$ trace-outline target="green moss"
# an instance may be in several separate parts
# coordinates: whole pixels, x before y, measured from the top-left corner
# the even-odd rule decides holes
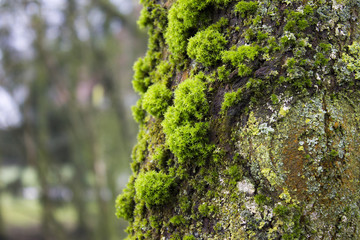
[[[298,35],[303,31],[310,26],[313,12],[311,6],[306,5],[303,11],[290,11],[287,15],[287,22],[285,26],[284,27],[284,31],[288,31],[294,33]]]
[[[250,78],[246,84],[246,89],[250,89],[255,90],[255,91],[260,90],[261,86],[265,83],[260,79],[258,79]]]
[[[183,239],[184,240],[196,240],[196,238],[192,235],[186,235],[188,236],[184,236]]]
[[[167,61],[160,61],[160,63],[156,66],[156,70],[153,76],[154,82],[162,82],[165,84],[167,84],[169,79],[172,77],[174,69],[174,65],[170,63]]]
[[[223,102],[221,108],[221,112],[224,113],[231,107],[237,103],[241,100],[242,93],[242,89],[240,87],[237,91],[225,93]]]
[[[252,28],[249,28],[245,30],[243,34],[244,37],[247,43],[252,42],[250,41],[255,40],[256,36],[256,34]]]
[[[140,199],[144,200],[148,207],[160,205],[167,203],[173,195],[174,179],[168,175],[164,174],[164,173],[152,171],[147,171],[149,172],[139,174],[135,182],[136,196]]]
[[[147,7],[144,7],[141,11],[138,22],[137,22],[140,28],[151,27],[155,26],[160,30],[164,30],[165,27],[167,22],[166,14],[167,14],[165,9],[163,8],[158,4],[149,3]],[[151,35],[151,30],[150,33]]]
[[[257,204],[260,206],[262,206],[268,202],[268,198],[265,196],[261,194],[258,194],[254,196],[254,200],[256,203]]]
[[[282,218],[286,218],[290,211],[287,206],[283,205],[277,205],[273,210],[274,214]]]
[[[209,124],[205,122],[199,122],[195,123],[187,123],[183,125],[179,126],[171,133],[167,132],[167,127],[163,127],[166,134],[166,141],[169,146],[170,150],[177,156],[180,163],[185,163],[186,160],[197,160],[197,165],[205,165],[204,157],[208,155],[210,149],[207,146],[207,137],[209,126]],[[171,114],[171,112],[168,113]]]
[[[273,104],[278,104],[279,102],[279,100],[276,94],[272,94],[271,97],[270,97]]]
[[[142,105],[142,101],[143,100],[139,99],[136,104],[136,105],[131,107],[133,117],[135,121],[141,124],[142,123],[143,123],[146,113],[143,108]]]
[[[323,53],[319,52],[315,55],[315,60],[314,65],[317,66],[324,66],[328,63],[329,59],[325,57]]]
[[[230,73],[229,69],[228,71],[225,65],[222,66],[218,67],[217,71],[218,77],[218,78],[220,81],[224,81],[228,80]]]
[[[192,36],[193,29],[208,25],[210,19],[206,16],[206,12],[202,11],[207,7],[212,6],[214,7],[224,5],[231,1],[227,0],[216,0],[212,1],[194,0],[177,0],[172,6],[169,11],[168,18],[168,26],[165,33],[165,38],[171,52],[175,54],[174,58],[180,58],[178,57],[186,52],[188,39]]]
[[[140,130],[138,134],[137,139],[138,142],[134,148],[133,147],[132,156],[133,161],[132,164],[132,168],[133,172],[138,172],[139,168],[139,166],[146,158],[146,153],[148,145],[149,136],[147,135],[145,131],[141,130]]]
[[[145,93],[148,87],[151,83],[151,81],[149,77],[149,73],[151,68],[150,65],[150,59],[145,57],[146,58],[139,58],[135,63],[133,68],[134,72],[133,81],[133,87],[135,91],[139,93]]]
[[[135,207],[135,200],[134,202],[135,191],[133,183],[133,179],[132,181],[131,179],[127,185],[127,188],[123,189],[123,192],[117,197],[115,205],[116,211],[116,215],[118,218],[122,218],[130,222],[133,218],[133,214]]]
[[[213,160],[215,162],[219,162],[223,161],[223,160],[225,156],[225,151],[220,148],[216,148],[213,152],[213,156],[212,154]]]
[[[187,48],[187,52],[190,57],[203,64],[206,66],[210,66],[217,62],[220,58],[219,52],[221,52],[227,42],[225,38],[221,33],[216,30],[212,28],[207,28],[206,30],[200,31],[193,37],[189,39],[189,42]]]
[[[198,164],[204,164],[204,159],[208,154],[209,150],[207,134],[208,134],[209,124],[206,122],[202,122],[209,109],[205,94],[205,84],[202,80],[202,74],[191,79],[188,79],[181,83],[175,91],[174,105],[168,108],[164,116],[164,120],[162,124],[166,138],[166,142],[171,150],[178,159],[180,163],[196,159]]]
[[[160,220],[161,219],[157,216],[150,216],[149,218],[150,226],[155,229],[159,229],[161,225]]]
[[[222,57],[223,61],[228,62],[235,66],[239,65],[239,64],[245,62],[243,61],[248,60],[253,61],[259,54],[259,47],[257,46],[244,45],[240,46],[234,51],[225,51],[222,53]]]
[[[268,46],[267,45],[268,52],[275,52],[280,50],[281,48],[275,37],[271,36],[273,37],[269,37],[268,42],[267,40]]]
[[[246,62],[250,63],[250,61],[254,61],[255,59],[259,54],[260,47],[258,46],[243,45],[239,47],[238,46],[237,50],[223,51],[222,54],[222,60],[225,62],[230,62],[233,66],[238,67],[238,73],[240,77],[248,76],[252,73],[252,69],[245,64]]]
[[[229,25],[229,20],[227,18],[223,17],[221,17],[218,21],[210,26],[210,28],[214,29],[215,30],[220,31],[221,29],[222,28]]]
[[[360,42],[355,41],[352,45],[349,46],[349,54],[345,53],[343,53],[342,57],[343,61],[347,64],[347,69],[355,73],[355,79],[359,80],[360,78]]]
[[[208,205],[205,203],[204,203],[200,205],[198,209],[199,213],[204,217],[208,217],[213,213],[215,212],[215,207],[210,205]]]
[[[180,196],[179,203],[180,207],[183,212],[186,213],[190,211],[191,209],[191,203],[190,199],[186,196],[182,196],[181,198]]]
[[[187,222],[185,218],[181,215],[175,215],[177,216],[173,216],[169,221],[172,225],[176,227],[176,226],[185,225]]]
[[[236,182],[242,180],[243,176],[243,173],[241,167],[237,165],[232,165],[234,166],[230,166],[227,171],[227,174],[231,177],[231,181]]]
[[[250,2],[245,1],[241,1],[235,5],[235,12],[241,14],[239,15],[243,18],[250,15],[255,14],[258,8],[258,3],[253,1],[248,1]]]
[[[258,31],[257,34],[257,40],[260,42],[266,40],[268,37],[268,33],[265,33],[261,31]]]
[[[156,117],[162,117],[166,110],[168,106],[171,99],[172,94],[170,90],[167,88],[165,84],[161,83],[157,83],[151,86],[150,86],[146,92],[143,97],[143,107],[147,112]]]
[[[173,233],[171,236],[170,240],[181,240],[181,237],[179,233]]]
[[[153,153],[152,158],[153,160],[157,162],[160,167],[162,167],[166,165],[167,155],[168,155],[166,150],[161,144],[160,147],[156,147]]]
[[[332,47],[332,45],[328,43],[329,44],[325,43],[320,43],[319,46],[322,52],[323,51],[325,53],[329,53]]]
[[[281,228],[283,228],[282,239],[290,240],[295,239],[305,239],[305,234],[303,233],[303,229],[301,229],[301,227],[300,220],[302,216],[300,207],[293,203],[294,204],[288,204],[288,206],[283,205],[279,205],[274,208],[274,214],[279,217],[282,221],[284,226]]]
[[[190,30],[198,23],[200,16],[200,11],[208,5],[207,1],[199,1],[183,0],[175,2],[169,11],[168,18],[169,23],[165,35],[166,42],[169,46],[170,51],[176,55],[185,53],[187,45],[187,40],[190,36]]]
[[[238,65],[238,74],[240,77],[244,77],[249,76],[252,74],[252,69],[250,67],[243,63],[242,63]]]
[[[337,152],[339,151],[337,151],[333,149],[332,149],[329,154],[331,157],[337,157],[339,153]]]

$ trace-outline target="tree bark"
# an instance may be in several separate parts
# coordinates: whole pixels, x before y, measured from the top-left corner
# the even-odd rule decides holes
[[[117,215],[130,221],[127,239],[360,239],[360,203],[359,110],[360,48],[358,28],[360,4],[354,0],[334,1],[233,1],[229,0],[201,1],[178,0],[174,1],[143,1],[144,7],[139,23],[149,29],[149,47],[147,55],[136,63],[133,84],[141,97],[134,109],[134,115],[140,126],[138,142],[133,151],[133,175],[126,188],[116,201]]]

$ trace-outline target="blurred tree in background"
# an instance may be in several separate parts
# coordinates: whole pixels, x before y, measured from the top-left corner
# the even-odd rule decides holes
[[[138,16],[139,8],[136,1],[128,0],[58,0],[54,1],[38,0],[1,0],[0,5],[0,193],[0,239],[117,239],[123,232],[124,222],[115,221],[113,202],[116,195],[126,183],[129,172],[130,151],[137,131],[128,107],[137,100],[131,89],[132,64],[136,58],[144,53],[146,40],[143,34],[137,30],[135,22]],[[29,233],[22,237],[19,232],[40,227],[41,236],[32,238]]]

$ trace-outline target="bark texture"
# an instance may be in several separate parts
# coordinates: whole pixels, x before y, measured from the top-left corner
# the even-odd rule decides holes
[[[130,221],[127,239],[360,239],[360,179],[359,94],[360,64],[359,19],[360,2],[355,0],[315,0],[301,1],[293,0],[275,1],[188,0],[166,1],[142,0],[144,7],[138,24],[149,29],[149,48],[146,56],[135,63],[133,84],[141,99],[133,109],[134,115],[140,126],[138,142],[133,151],[132,175],[126,188],[116,201],[117,215]]]

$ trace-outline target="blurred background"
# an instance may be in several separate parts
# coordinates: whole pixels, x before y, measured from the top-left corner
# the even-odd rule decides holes
[[[132,146],[138,129],[131,116],[130,107],[138,99],[131,86],[132,70],[133,62],[145,53],[146,35],[138,30],[136,22],[141,8],[136,0],[0,0],[0,240],[30,240],[53,239],[102,240],[123,239],[126,223],[115,217],[114,201],[117,195],[126,184],[130,173],[129,165]]]

